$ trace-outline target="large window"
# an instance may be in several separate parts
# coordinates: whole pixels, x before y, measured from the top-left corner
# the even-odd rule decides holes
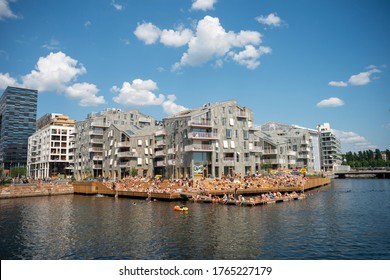
[[[231,139],[231,133],[232,133],[231,129],[226,129],[226,139]]]

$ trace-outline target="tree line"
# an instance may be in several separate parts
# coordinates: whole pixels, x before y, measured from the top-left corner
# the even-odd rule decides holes
[[[343,157],[343,165],[348,165],[352,168],[362,168],[385,167],[390,167],[390,150],[387,148],[385,152],[381,152],[378,148],[374,151],[372,150],[368,150],[356,152],[347,152]],[[386,154],[386,161],[382,157],[382,153]]]

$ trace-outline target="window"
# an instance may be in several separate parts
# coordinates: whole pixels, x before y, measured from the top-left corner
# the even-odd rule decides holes
[[[222,126],[226,126],[226,118],[222,118]]]
[[[249,138],[249,131],[247,130],[243,130],[243,136],[245,140],[248,140]]]
[[[231,129],[226,129],[226,137],[227,139],[231,139]]]

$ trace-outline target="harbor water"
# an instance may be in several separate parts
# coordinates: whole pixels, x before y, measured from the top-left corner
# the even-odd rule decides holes
[[[307,192],[308,197],[303,200],[251,207],[243,207],[227,205],[185,202],[189,212],[173,211],[174,206],[182,202],[150,201],[108,196],[103,197],[78,195],[68,195],[7,199],[0,200],[0,232],[1,236],[0,253],[1,260],[36,259],[41,260],[82,259],[185,260],[189,259],[202,260],[260,259],[279,260],[291,259],[304,260],[316,259],[353,260],[365,259],[370,260],[390,259],[390,179],[335,179],[330,185]]]

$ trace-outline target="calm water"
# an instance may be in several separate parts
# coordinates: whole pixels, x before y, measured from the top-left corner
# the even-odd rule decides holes
[[[366,259],[390,259],[390,180],[370,179],[347,179],[335,181],[329,186],[309,192],[308,199],[264,206],[250,207],[227,206],[223,205],[186,203],[190,210],[186,213],[173,211],[174,202],[150,202],[123,198],[70,195],[50,197],[27,198],[0,200],[0,232],[1,236],[0,253],[1,259],[160,259],[168,260],[177,259]]]

